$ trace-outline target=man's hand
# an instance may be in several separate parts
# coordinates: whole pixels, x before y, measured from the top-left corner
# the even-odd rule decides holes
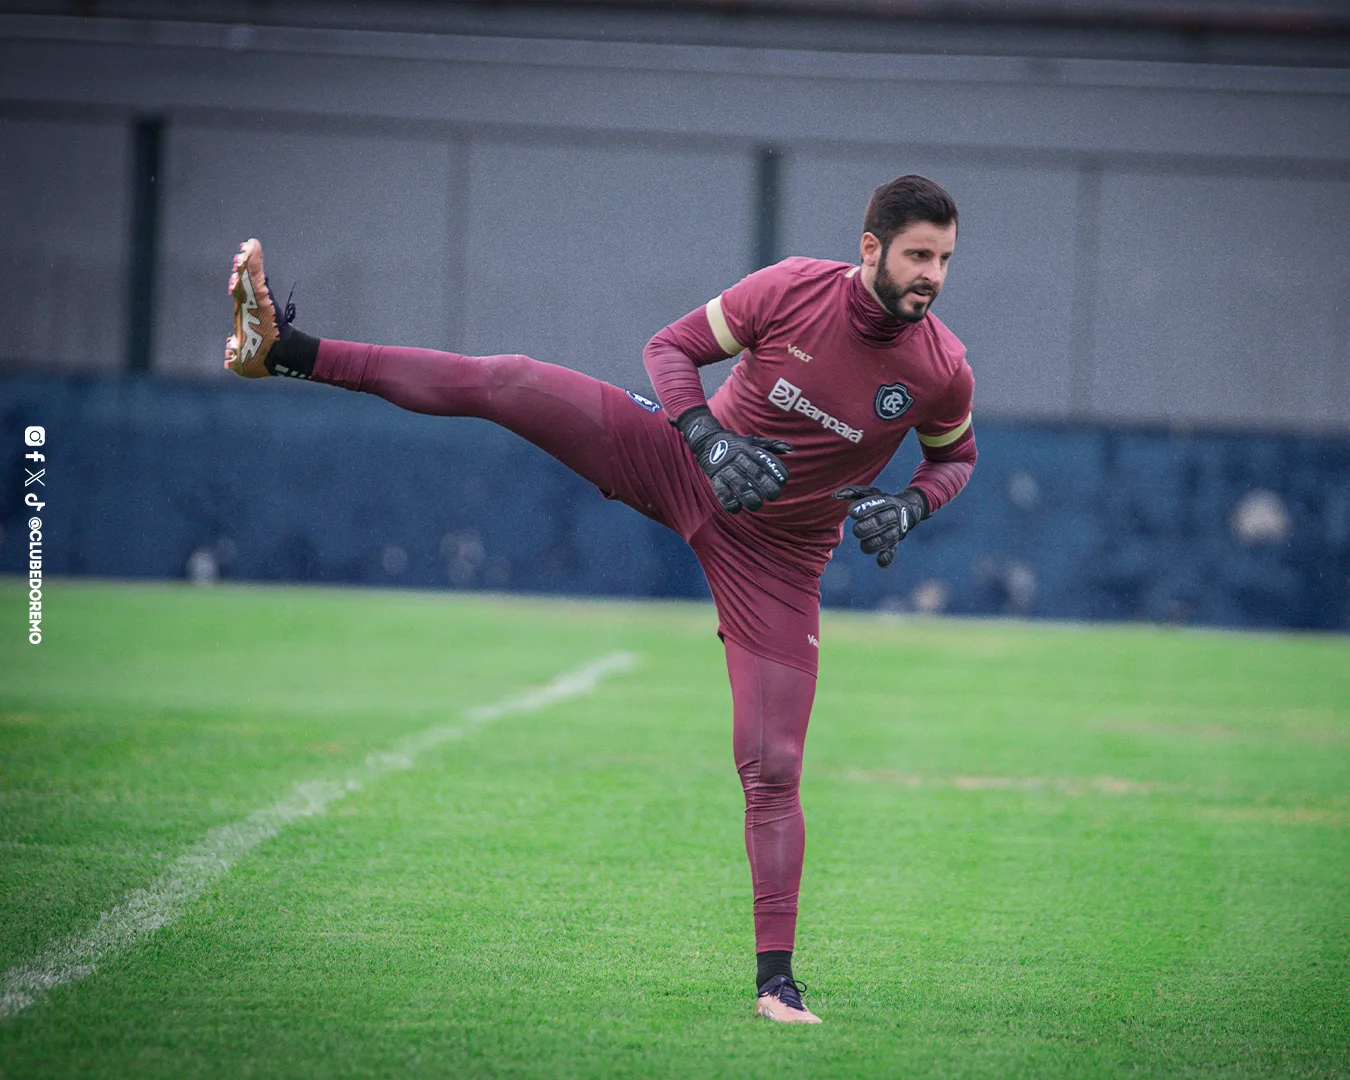
[[[732,515],[744,509],[757,512],[766,501],[778,499],[788,479],[788,471],[776,455],[793,452],[791,445],[781,440],[740,435],[723,428],[706,405],[686,411],[674,422],[709,479],[720,505]]]
[[[914,526],[929,515],[926,497],[916,488],[910,487],[894,495],[888,494],[875,487],[850,486],[836,491],[833,497],[852,501],[847,514],[854,522],[852,529],[853,535],[861,541],[861,550],[866,554],[876,554],[879,567],[886,567],[892,562],[897,546]]]

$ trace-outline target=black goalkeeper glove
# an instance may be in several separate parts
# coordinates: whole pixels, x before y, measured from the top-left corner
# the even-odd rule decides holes
[[[897,546],[914,526],[930,514],[927,499],[919,489],[911,487],[893,495],[885,493],[880,488],[851,486],[836,491],[833,497],[852,501],[847,514],[854,522],[852,529],[853,535],[861,541],[861,550],[866,554],[876,554],[879,567],[886,567],[892,562]]]
[[[722,427],[706,405],[687,410],[673,423],[684,438],[710,481],[720,505],[732,515],[743,509],[757,511],[768,501],[778,499],[788,479],[788,471],[776,455],[793,452],[791,445],[781,440],[739,435]]]

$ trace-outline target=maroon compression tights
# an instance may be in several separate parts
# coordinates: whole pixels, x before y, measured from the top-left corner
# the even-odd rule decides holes
[[[793,949],[805,843],[804,819],[799,796],[803,751],[816,680],[812,674],[760,656],[729,640],[724,642],[733,698],[733,744],[735,760],[745,795],[745,842],[752,872],[756,952]]]
[[[605,384],[583,374],[518,355],[472,357],[421,349],[381,347],[323,340],[315,367],[314,380],[374,394],[406,409],[420,413],[487,418],[524,437],[606,492],[616,493],[622,482],[615,467],[616,441],[606,425],[604,405]],[[756,951],[793,950],[799,888],[804,854],[804,823],[798,792],[804,743],[815,689],[814,674],[762,657],[729,640],[725,644],[733,701],[733,749],[746,800],[745,841],[753,879]],[[644,500],[659,506],[660,476],[654,478]],[[637,421],[651,418],[635,408],[617,413]],[[684,461],[669,463],[670,470],[686,466]]]
[[[604,384],[584,374],[517,355],[473,357],[424,349],[372,346],[323,339],[314,371],[315,380],[377,395],[405,409],[419,413],[487,418],[534,443],[607,493],[615,490],[612,442],[605,428],[603,409]]]

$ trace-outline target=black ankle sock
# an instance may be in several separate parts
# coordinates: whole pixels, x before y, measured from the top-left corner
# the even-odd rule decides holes
[[[277,342],[273,344],[264,361],[266,367],[274,375],[306,379],[312,378],[319,347],[319,339],[306,334],[288,324]]]
[[[792,979],[792,952],[784,950],[757,952],[757,988],[762,988],[770,979],[780,974]]]

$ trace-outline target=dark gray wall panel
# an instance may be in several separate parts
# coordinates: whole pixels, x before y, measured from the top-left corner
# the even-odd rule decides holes
[[[1350,110],[1346,110],[1347,74],[1342,71],[1284,71],[1253,67],[973,56],[872,55],[575,41],[532,41],[425,34],[364,34],[352,31],[239,27],[97,20],[0,20],[0,27],[29,38],[10,45],[0,38],[0,97],[17,101],[78,102],[92,100],[140,108],[229,109],[242,83],[254,100],[303,113],[491,125],[531,125],[617,132],[652,131],[743,138],[847,138],[870,142],[1115,153],[1218,154],[1257,158],[1350,159]],[[56,33],[73,40],[41,40]]]
[[[225,290],[231,259],[240,241],[254,235],[263,241],[269,278],[282,303],[294,282],[299,325],[311,332],[351,340],[441,347],[446,341],[454,302],[450,245],[453,190],[452,151],[447,142],[323,132],[265,131],[256,127],[172,125],[167,146],[162,267],[156,355],[157,371],[214,377],[222,368],[224,341],[231,329],[229,303]]]
[[[537,146],[485,141],[472,149],[470,218],[467,229],[466,350],[477,353],[522,353],[577,369],[640,391],[650,388],[640,355],[650,336],[739,279],[749,270],[753,165],[750,155],[632,145]]]
[[[131,174],[129,130],[121,124],[83,124],[42,120],[0,119],[0,244],[6,255],[0,262],[0,359],[62,369],[120,366],[124,361],[127,257],[126,252]]]
[[[1104,176],[1091,407],[1098,416],[1124,420],[1218,423],[1257,428],[1311,426],[1350,430],[1350,301],[1350,182],[1226,176],[1166,176],[1124,173]]]
[[[1076,178],[1071,169],[1009,165],[982,166],[905,153],[848,154],[807,150],[790,153],[785,166],[784,253],[857,261],[864,209],[874,187],[904,173],[917,172],[943,184],[956,200],[961,217],[959,240],[947,282],[933,310],[965,343],[977,383],[976,407],[982,414],[1057,417],[1069,413],[1072,378],[1071,349]]]

